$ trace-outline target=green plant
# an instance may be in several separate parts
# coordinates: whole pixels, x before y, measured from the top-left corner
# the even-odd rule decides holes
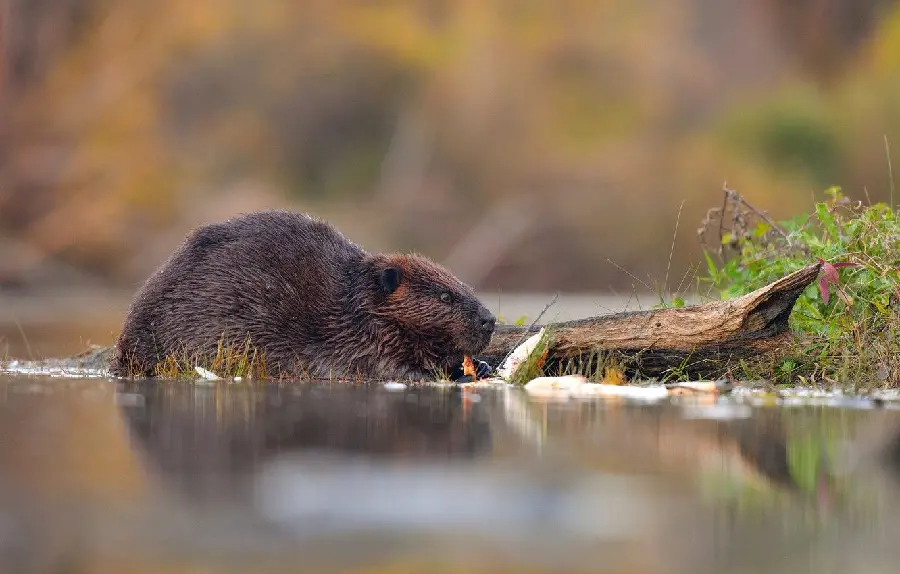
[[[732,222],[741,222],[721,234],[717,248],[708,247],[704,252],[709,276],[703,279],[724,298],[740,296],[813,262],[822,264],[820,280],[806,289],[797,300],[790,319],[791,328],[798,334],[797,347],[789,350],[766,375],[779,381],[802,376],[807,381],[900,382],[897,336],[900,332],[900,268],[900,216],[884,202],[868,205],[850,201],[837,187],[826,190],[829,200],[815,204],[814,213],[778,223],[772,222],[751,207],[732,216]],[[744,206],[750,206],[734,192],[726,189]],[[715,262],[718,251],[721,263]]]

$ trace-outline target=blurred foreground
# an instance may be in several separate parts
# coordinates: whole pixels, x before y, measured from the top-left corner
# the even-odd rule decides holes
[[[715,405],[687,401],[648,405],[596,401],[542,402],[514,389],[455,390],[426,387],[395,391],[366,386],[130,383],[0,376],[0,529],[0,570],[19,573],[74,572],[361,572],[790,572],[829,571],[893,572],[900,553],[895,540],[900,512],[895,467],[878,463],[876,445],[885,445],[898,429],[897,410],[858,411],[854,408],[748,404],[722,396]]]

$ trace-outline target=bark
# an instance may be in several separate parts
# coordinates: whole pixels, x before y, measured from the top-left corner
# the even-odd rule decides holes
[[[657,377],[674,370],[679,370],[693,376],[720,376],[738,359],[759,355],[782,348],[792,337],[788,324],[788,318],[797,299],[805,288],[817,278],[821,265],[811,264],[747,295],[731,299],[686,307],[619,313],[547,325],[551,337],[548,361],[550,367],[588,361],[600,354],[614,354],[623,360],[627,373],[632,376]],[[500,325],[495,333],[489,346],[478,358],[497,366],[530,332],[538,332],[540,325],[531,328]]]

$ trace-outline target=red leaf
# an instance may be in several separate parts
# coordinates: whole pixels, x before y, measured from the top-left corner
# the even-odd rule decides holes
[[[829,283],[838,284],[839,282],[839,277],[835,266],[828,262],[824,262],[822,266],[822,275]]]
[[[827,304],[830,297],[829,288],[828,284],[831,283],[835,285],[839,285],[839,277],[837,269],[844,267],[854,267],[859,265],[853,262],[839,262],[834,264],[827,262],[820,258],[816,258],[821,266],[821,273],[818,282],[819,290],[823,300]]]
[[[821,296],[824,302],[827,304],[829,300],[829,289],[827,281],[824,275],[820,275],[818,282],[818,284]]]

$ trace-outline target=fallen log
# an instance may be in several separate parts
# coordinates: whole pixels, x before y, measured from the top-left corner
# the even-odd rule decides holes
[[[798,296],[819,276],[820,263],[807,266],[753,292],[736,298],[691,306],[612,314],[546,325],[551,337],[545,372],[557,367],[595,361],[598,355],[615,355],[629,376],[659,377],[674,370],[693,377],[714,377],[722,375],[734,361],[779,349],[792,338],[787,322]],[[499,325],[488,348],[478,358],[496,366],[530,333],[537,333],[542,326],[524,327]]]

